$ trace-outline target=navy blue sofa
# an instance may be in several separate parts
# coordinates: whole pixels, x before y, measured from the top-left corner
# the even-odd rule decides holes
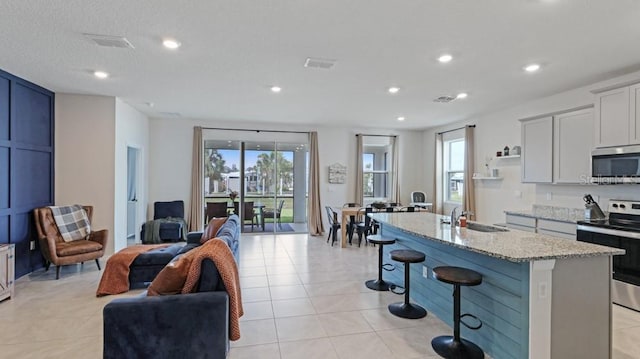
[[[147,297],[145,293],[137,297],[116,299],[106,305],[103,310],[104,343],[103,350],[103,359],[136,358],[194,358],[217,359],[225,358],[229,349],[229,298],[216,266],[211,260],[204,260],[196,293]],[[240,222],[238,216],[232,215],[220,229],[215,237],[226,240],[238,264],[239,258],[238,242],[240,237]],[[189,234],[187,243],[172,260],[177,260],[181,254],[200,245],[201,232],[194,232]]]

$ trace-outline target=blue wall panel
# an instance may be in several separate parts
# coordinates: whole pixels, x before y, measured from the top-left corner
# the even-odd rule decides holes
[[[10,88],[9,86],[10,82],[8,79],[0,77],[0,140],[9,140],[10,108],[9,94]]]
[[[14,87],[12,97],[13,111],[13,115],[18,121],[13,121],[12,140],[20,143],[29,144],[40,146],[51,146],[52,123],[51,118],[51,106],[52,96],[44,93],[28,85],[21,83],[17,83]]]
[[[30,258],[30,236],[29,221],[28,219],[29,213],[12,214],[10,224],[11,228],[10,243],[15,243],[15,251],[16,259],[20,257],[20,260],[16,260],[15,268],[16,278],[32,272],[32,268]]]
[[[51,160],[52,153],[29,150],[17,149],[14,155],[13,170],[14,178],[20,179],[16,183],[12,184],[13,194],[12,204],[19,207],[28,206],[38,206],[44,203],[49,203],[52,191],[51,174]]]
[[[386,237],[397,239],[396,244],[384,247],[385,262],[392,262],[387,254],[394,249],[410,248],[426,253],[425,263],[411,265],[411,298],[429,311],[431,315],[435,315],[451,326],[453,325],[453,303],[452,298],[453,286],[433,279],[432,269],[437,266],[450,265],[472,269],[483,275],[483,284],[473,287],[461,287],[462,299],[461,303],[462,313],[472,313],[482,320],[483,325],[481,329],[474,331],[462,326],[461,335],[477,344],[487,353],[496,358],[519,358],[526,357],[528,353],[528,298],[529,264],[511,262],[468,251],[434,241],[411,235],[383,223],[382,234]],[[383,275],[385,279],[402,286],[404,279],[404,269],[401,263],[393,263],[396,269],[390,272],[385,271]],[[423,266],[427,268],[427,278],[423,278]],[[441,333],[446,336],[452,333]]]
[[[30,242],[37,240],[32,217],[34,208],[53,204],[54,134],[53,103],[55,94],[43,88],[0,70],[0,243],[14,243],[16,252],[15,260],[16,266],[15,273],[18,278],[42,266],[43,260],[38,245],[34,251],[30,250]]]
[[[7,215],[0,215],[0,244],[5,244],[9,243],[9,216]]]
[[[9,148],[4,147],[0,147],[0,209],[5,209],[9,207],[9,188],[10,170],[9,166],[10,160],[10,153]]]

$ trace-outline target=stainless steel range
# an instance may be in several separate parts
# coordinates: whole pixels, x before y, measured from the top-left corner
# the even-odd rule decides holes
[[[597,244],[624,249],[627,254],[613,257],[613,276],[612,301],[616,303],[635,310],[640,311],[640,201],[616,200],[611,200],[608,207],[609,215],[608,219],[582,221],[578,222],[577,240]]]

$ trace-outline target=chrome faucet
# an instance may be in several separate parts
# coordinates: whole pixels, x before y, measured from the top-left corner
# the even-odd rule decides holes
[[[459,207],[454,207],[451,213],[450,223],[452,227],[458,226],[457,225],[458,220],[457,213],[457,208]]]

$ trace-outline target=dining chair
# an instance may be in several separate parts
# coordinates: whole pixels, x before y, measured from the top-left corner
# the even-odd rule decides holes
[[[206,223],[208,223],[212,218],[217,217],[215,218],[222,217],[228,217],[227,208],[227,201],[223,202],[208,202],[206,205]]]
[[[349,244],[352,244],[352,239],[355,227],[357,224],[356,217],[358,216],[354,215],[350,215],[349,220],[347,224],[347,232]],[[360,207],[360,204],[353,202],[349,202],[351,203],[346,203],[343,205],[343,209],[345,207],[349,208]]]
[[[341,227],[341,225],[338,221],[338,217],[336,212],[329,206],[325,206],[325,209],[327,213],[330,228],[329,233],[327,240],[328,243],[331,238],[331,246],[337,241],[337,237],[338,231]]]

